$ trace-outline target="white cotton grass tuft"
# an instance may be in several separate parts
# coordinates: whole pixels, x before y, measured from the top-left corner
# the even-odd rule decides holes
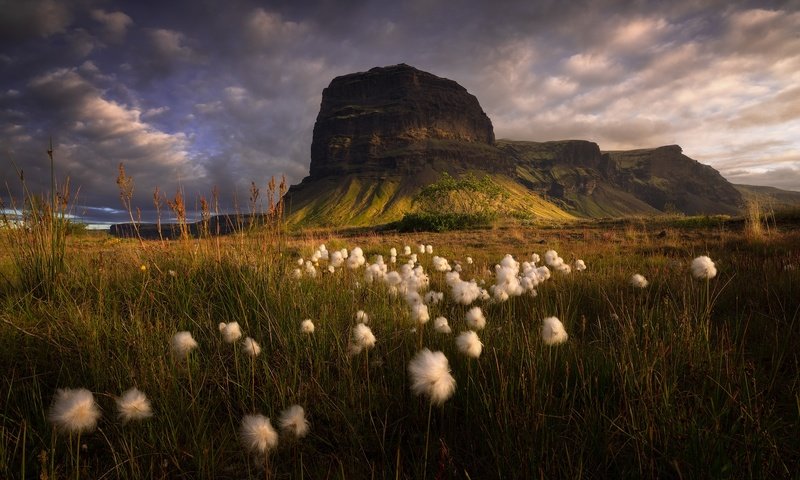
[[[355,317],[357,322],[366,324],[369,323],[369,315],[363,310],[358,310],[356,313]]]
[[[58,389],[49,412],[48,418],[56,427],[69,433],[78,433],[89,432],[95,429],[96,425],[101,413],[94,399],[93,395],[89,390],[81,388],[82,389]]]
[[[171,344],[172,346],[172,350],[176,357],[185,357],[194,349],[198,347],[198,343],[193,339],[191,332],[185,331],[179,331],[172,338]]]
[[[305,412],[302,406],[298,405],[293,405],[284,410],[280,415],[278,423],[282,431],[289,434],[298,439],[305,437],[308,433],[310,426],[305,416]]]
[[[647,287],[649,283],[646,278],[642,275],[637,273],[637,274],[632,275],[629,281],[630,285],[637,288],[643,288]]]
[[[301,332],[306,334],[310,334],[314,333],[315,329],[315,325],[311,319],[306,319],[301,322]]]
[[[250,356],[254,358],[258,356],[261,352],[261,347],[254,339],[250,337],[246,337],[243,341],[243,350]]]
[[[471,265],[472,263],[473,265],[473,258],[469,256],[467,256],[466,259],[466,263]]]
[[[432,254],[433,253],[433,249],[432,245],[426,245],[425,248],[425,253],[430,254]]]
[[[468,327],[472,330],[481,330],[485,328],[486,324],[486,319],[480,307],[474,307],[468,311],[465,318]]]
[[[452,331],[450,326],[449,326],[447,318],[441,316],[434,319],[434,330],[439,333],[448,334]]]
[[[240,432],[241,440],[247,450],[255,453],[266,454],[278,445],[278,434],[273,427],[269,419],[261,414],[255,414],[253,415],[245,415],[243,418]]]
[[[555,317],[548,317],[544,319],[541,329],[542,339],[545,344],[551,346],[560,344],[565,342],[568,340],[568,336],[561,321]]]
[[[417,395],[423,395],[428,396],[432,405],[441,405],[453,395],[456,387],[456,382],[450,372],[449,362],[441,351],[433,352],[426,348],[417,353],[413,359],[409,362],[408,371],[411,378],[411,389]]]
[[[456,337],[456,345],[460,352],[465,355],[472,358],[478,358],[481,354],[483,345],[478,336],[474,331],[464,331]]]
[[[239,340],[242,336],[240,325],[236,321],[228,323],[221,322],[219,325],[219,329],[222,335],[225,342],[232,344]]]
[[[358,355],[363,350],[368,350],[374,346],[376,342],[376,338],[369,327],[363,323],[359,323],[352,329],[352,337],[348,352],[352,356]]]
[[[406,256],[410,256],[412,254],[411,247],[407,245],[405,245],[403,254]]]
[[[717,270],[713,261],[707,256],[699,256],[692,261],[691,266],[692,275],[695,279],[704,280],[708,280],[716,276]]]
[[[414,322],[419,325],[425,324],[430,320],[430,316],[428,308],[426,304],[420,302],[411,306],[411,317]]]
[[[124,423],[134,420],[142,420],[152,416],[152,410],[150,401],[143,392],[134,387],[123,393],[116,401],[119,419]]]
[[[587,267],[585,263],[582,259],[577,259],[574,264],[574,269],[579,272],[584,271],[588,268]]]

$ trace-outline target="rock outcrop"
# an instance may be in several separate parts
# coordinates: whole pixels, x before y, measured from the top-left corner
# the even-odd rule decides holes
[[[424,72],[404,64],[400,64],[342,76],[335,78],[323,92],[321,106],[314,128],[311,150],[310,178],[319,178],[332,175],[376,173],[380,175],[393,172],[412,174],[418,171],[426,164],[433,164],[439,171],[467,167],[494,170],[510,167],[494,147],[494,134],[491,121],[482,109],[477,99],[456,82]]]

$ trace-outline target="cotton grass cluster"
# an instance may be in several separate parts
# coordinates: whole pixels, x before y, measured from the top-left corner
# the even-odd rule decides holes
[[[232,344],[239,340],[242,336],[240,325],[236,321],[227,323],[223,322],[219,322],[218,328],[223,337],[224,341],[228,343]]]
[[[71,434],[77,434],[89,432],[95,429],[101,413],[90,390],[82,389],[59,389],[56,393],[47,418],[58,428]]]
[[[185,331],[180,331],[173,336],[171,342],[172,350],[175,356],[179,358],[187,357],[192,350],[198,347],[198,343],[193,339],[191,332]]]
[[[467,313],[465,319],[467,326],[472,330],[481,330],[485,328],[486,324],[486,319],[480,307],[472,307]]]
[[[359,355],[364,350],[368,350],[375,346],[376,338],[370,328],[366,325],[358,322],[352,330],[351,341],[348,352],[351,356]]]
[[[707,256],[699,256],[692,261],[691,266],[691,271],[694,278],[700,280],[708,280],[715,277],[717,273],[717,270],[713,261]]]
[[[428,397],[432,405],[441,405],[455,393],[456,383],[450,372],[449,362],[441,351],[433,352],[426,348],[417,353],[409,363],[408,370],[411,381],[411,391],[417,395],[423,395]]]
[[[310,334],[314,333],[315,329],[315,325],[311,319],[306,319],[301,322],[301,332],[306,334]]]
[[[310,426],[305,416],[305,411],[301,405],[293,405],[284,410],[279,417],[278,423],[281,429],[284,433],[288,434],[297,439],[305,437],[309,433]]]
[[[556,317],[548,317],[544,319],[541,329],[542,340],[547,345],[552,346],[564,343],[568,340],[568,336],[561,321]]]
[[[456,337],[456,344],[459,351],[466,356],[473,358],[478,358],[481,354],[483,345],[478,336],[474,331],[464,331]]]
[[[265,455],[278,445],[278,435],[271,423],[270,419],[260,414],[244,415],[242,422],[240,432],[241,441],[248,451]]]
[[[142,420],[152,416],[152,412],[151,403],[144,393],[133,387],[122,394],[116,401],[119,419],[124,423],[135,420]]]
[[[632,275],[629,281],[630,285],[636,288],[643,288],[647,287],[649,283],[646,278],[642,275],[637,273],[637,274]]]

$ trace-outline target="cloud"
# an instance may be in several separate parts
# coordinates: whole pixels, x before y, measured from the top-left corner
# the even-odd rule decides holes
[[[101,9],[96,9],[91,11],[91,17],[102,25],[105,40],[111,42],[120,42],[125,38],[128,28],[133,25],[133,19],[121,11],[111,12],[107,12]]]
[[[121,161],[137,183],[146,188],[179,180],[192,184],[203,181],[204,173],[201,167],[192,163],[187,152],[187,142],[184,134],[164,132],[147,123],[138,109],[105,98],[103,92],[87,81],[77,69],[56,69],[30,80],[21,102],[37,117],[49,119],[47,123],[25,122],[14,127],[26,137],[12,139],[13,149],[26,165],[33,166],[36,176],[28,176],[33,180],[43,181],[48,178],[42,156],[33,152],[42,152],[47,139],[47,132],[53,132],[59,172],[80,180],[83,198],[105,203],[114,195],[117,166]],[[145,198],[151,192],[140,192],[140,198]]]
[[[0,16],[0,39],[9,40],[23,40],[38,37],[48,37],[55,34],[64,32],[73,19],[69,6],[62,2],[54,0],[28,0],[23,2],[14,2],[6,1],[0,2],[0,9],[4,12]]]

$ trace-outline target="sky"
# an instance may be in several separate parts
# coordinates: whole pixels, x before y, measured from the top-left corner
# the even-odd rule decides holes
[[[50,188],[48,143],[52,137],[57,177],[70,179],[74,214],[91,222],[122,221],[127,217],[116,182],[120,162],[134,183],[133,207],[152,220],[155,189],[172,198],[181,187],[191,209],[216,186],[222,206],[246,208],[251,181],[264,190],[270,177],[284,175],[292,185],[308,174],[312,131],[324,89],[335,76],[402,62],[458,82],[477,98],[493,123],[496,137],[532,141],[583,139],[597,142],[604,151],[680,144],[687,156],[711,165],[733,183],[764,185],[800,191],[800,2],[688,1],[433,0],[211,1],[0,0],[0,195],[7,209],[20,186],[18,168],[32,191]]]

